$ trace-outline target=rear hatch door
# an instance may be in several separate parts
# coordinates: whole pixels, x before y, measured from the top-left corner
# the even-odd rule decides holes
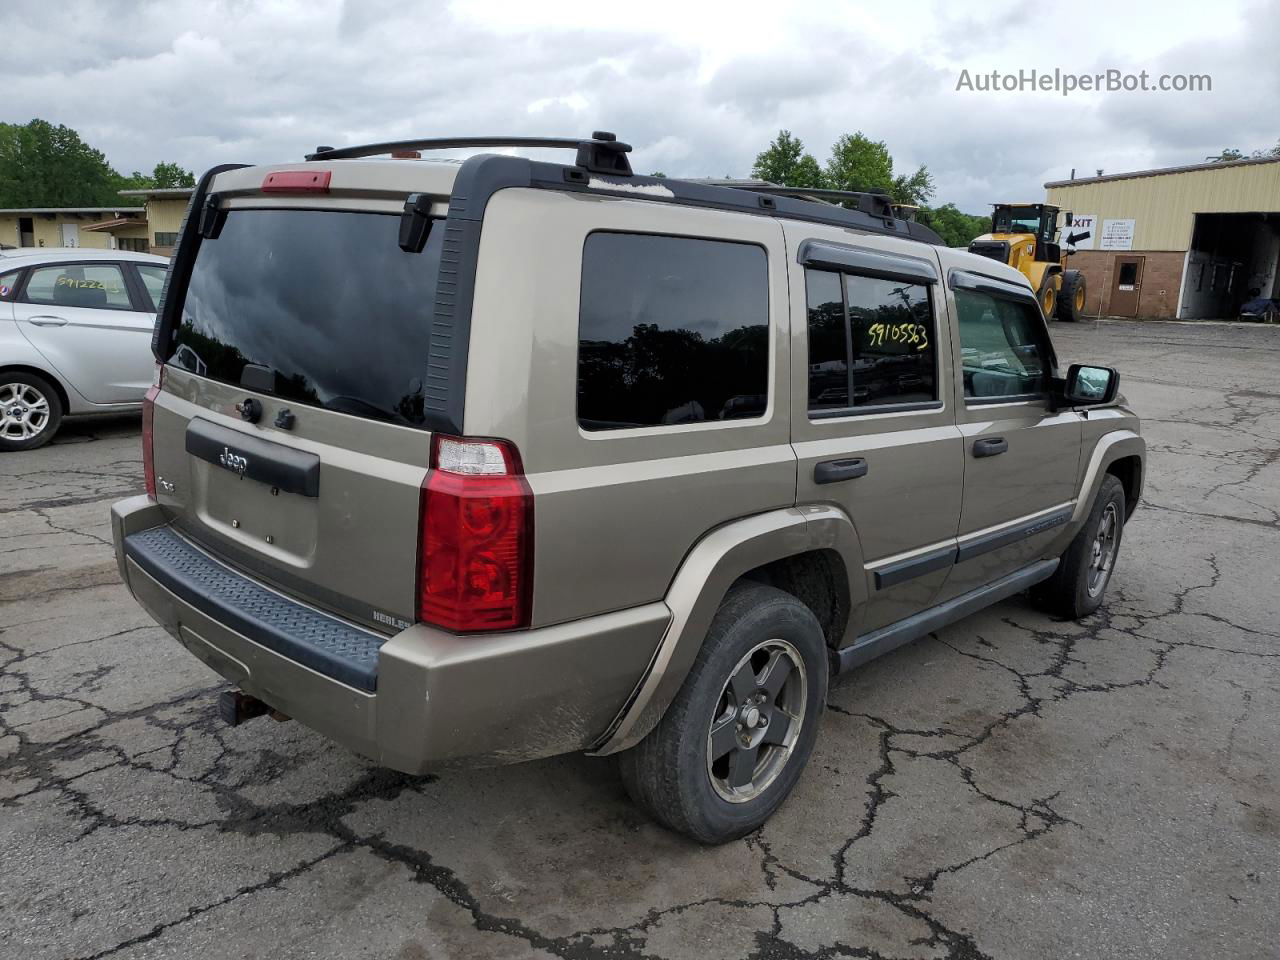
[[[414,621],[420,486],[429,463],[430,439],[424,415],[431,322],[444,224],[434,221],[422,252],[405,252],[397,243],[405,193],[387,199],[368,189],[335,190],[320,197],[273,197],[242,193],[220,201],[225,218],[215,236],[191,240],[199,245],[188,282],[168,294],[182,298],[165,352],[164,385],[154,408],[154,453],[158,497],[178,529],[211,554],[285,594],[391,633]],[[437,209],[444,215],[447,187]]]

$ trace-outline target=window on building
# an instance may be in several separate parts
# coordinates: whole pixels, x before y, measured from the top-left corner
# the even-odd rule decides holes
[[[1047,385],[1046,375],[1051,366],[1046,339],[1038,306],[1030,300],[1010,300],[975,291],[957,290],[955,294],[962,359],[965,397],[977,399],[1041,396]]]
[[[33,269],[26,285],[24,296],[25,302],[59,306],[133,310],[121,267],[111,264],[83,263],[69,263],[55,266]]]
[[[155,247],[172,247],[177,245],[178,241],[178,233],[174,232],[155,232]]]
[[[766,251],[751,244],[667,236],[597,232],[588,236],[583,252],[577,399],[579,423],[589,431],[760,417],[767,408],[769,361],[769,299]]]
[[[117,249],[134,252],[146,253],[149,252],[149,242],[144,238],[117,238]]]
[[[809,343],[809,413],[827,415],[844,410],[938,401],[936,337],[929,286],[921,284],[808,269],[806,273]]]

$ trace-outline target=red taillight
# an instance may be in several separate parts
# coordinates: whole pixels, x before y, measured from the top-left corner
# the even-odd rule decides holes
[[[154,401],[160,392],[163,381],[163,366],[157,365],[154,384],[146,391],[142,409],[142,446],[145,488],[147,495],[153,499],[157,499],[153,452],[154,428]]]
[[[455,631],[464,632],[521,628],[529,625],[532,593],[533,500],[516,448],[507,441],[464,439],[436,435],[433,439],[431,466],[421,488],[418,619]]]
[[[268,174],[262,182],[261,189],[262,193],[330,193],[331,171],[300,171],[279,171]]]

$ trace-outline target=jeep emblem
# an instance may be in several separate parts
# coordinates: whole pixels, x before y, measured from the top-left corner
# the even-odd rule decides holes
[[[225,445],[223,450],[219,456],[219,462],[221,466],[235,473],[240,476],[244,475],[248,466],[248,462],[247,458],[231,451]]]

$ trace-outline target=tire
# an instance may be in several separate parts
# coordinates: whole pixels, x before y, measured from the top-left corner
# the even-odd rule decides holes
[[[764,584],[744,583],[731,590],[719,609],[687,678],[657,726],[637,745],[620,755],[620,770],[627,793],[658,822],[703,844],[721,844],[755,831],[780,807],[798,780],[812,750],[827,691],[829,661],[823,631],[810,609],[790,594]],[[768,694],[770,677],[779,684],[775,697]],[[788,670],[781,679],[774,671],[784,662]],[[726,745],[729,749],[718,757],[713,754]]]
[[[57,431],[64,413],[60,397],[56,389],[43,377],[23,371],[0,372],[0,451],[18,451],[35,449],[49,442]]]
[[[1059,566],[1051,577],[1032,589],[1032,600],[1045,611],[1069,619],[1078,619],[1096,611],[1103,601],[1105,590],[1118,558],[1125,517],[1125,495],[1122,483],[1114,475],[1106,475],[1086,522],[1061,558]]]
[[[1043,279],[1037,296],[1046,319],[1053,318],[1057,306],[1057,292],[1053,280],[1054,274],[1047,274]]]
[[[1057,318],[1062,321],[1069,322],[1079,322],[1084,312],[1086,304],[1086,283],[1083,274],[1077,270],[1068,270],[1063,272],[1063,281],[1058,295],[1057,308]]]

